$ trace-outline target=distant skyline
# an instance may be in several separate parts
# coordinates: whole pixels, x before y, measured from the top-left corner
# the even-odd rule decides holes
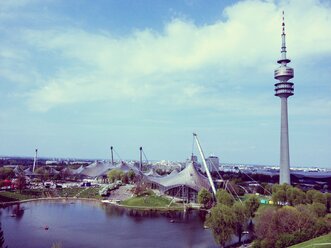
[[[290,154],[291,166],[312,166],[331,167],[331,2],[326,0],[242,1],[217,1],[195,0],[172,1],[150,0],[95,0],[3,0],[0,4],[0,155],[34,156],[35,147],[40,157],[110,158],[110,145],[114,147],[123,159],[139,159],[139,147],[143,146],[146,156],[151,160],[185,160],[192,152],[192,132],[197,133],[206,156],[213,154],[219,156],[222,163],[237,163],[279,165],[280,100],[274,95],[274,81],[273,74],[280,56],[281,38],[281,16],[284,9],[286,24],[287,54],[294,69],[295,94],[289,101],[289,112]]]

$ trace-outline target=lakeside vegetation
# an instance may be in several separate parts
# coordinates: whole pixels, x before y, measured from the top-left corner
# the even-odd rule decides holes
[[[287,247],[331,232],[331,193],[322,193],[316,190],[309,190],[305,192],[299,188],[293,187],[286,184],[281,185],[275,184],[272,188],[272,194],[271,199],[274,204],[260,204],[260,199],[256,196],[252,195],[242,198],[244,201],[236,200],[227,190],[218,190],[216,196],[216,203],[208,190],[201,190],[198,195],[198,199],[204,208],[210,208],[210,212],[206,219],[205,224],[211,228],[215,241],[223,248],[234,234],[238,237],[238,243],[241,243],[241,236],[245,234],[249,234],[250,238],[254,240],[252,247],[257,248],[267,248],[271,247],[280,248]]]

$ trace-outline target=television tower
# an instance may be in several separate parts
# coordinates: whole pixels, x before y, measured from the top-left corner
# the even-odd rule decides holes
[[[290,164],[289,147],[288,124],[287,97],[294,95],[294,85],[292,82],[288,82],[288,80],[294,77],[294,70],[290,67],[287,66],[287,63],[290,63],[290,59],[286,58],[286,40],[284,14],[283,10],[282,25],[282,33],[281,35],[282,39],[281,54],[281,58],[277,61],[280,65],[274,72],[274,78],[280,82],[275,84],[275,96],[280,97],[281,101],[281,125],[280,148],[280,179],[279,183],[282,184],[284,183],[291,184],[290,179]]]

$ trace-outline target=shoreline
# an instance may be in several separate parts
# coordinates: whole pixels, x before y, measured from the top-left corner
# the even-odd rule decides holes
[[[0,207],[3,208],[13,205],[30,202],[36,201],[55,200],[83,200],[99,202],[102,204],[109,204],[114,206],[129,209],[142,210],[169,211],[179,211],[184,212],[188,210],[193,209],[200,210],[199,208],[195,208],[191,206],[185,207],[158,207],[138,206],[129,206],[120,204],[114,201],[91,198],[61,197],[51,197],[49,198],[34,198],[23,200],[7,202],[0,202]]]
[[[164,211],[186,211],[186,209],[194,209],[191,207],[187,208],[183,207],[157,207],[139,206],[132,206],[124,205],[120,204],[115,201],[105,200],[101,200],[101,203],[105,204],[109,204],[115,206],[128,209],[143,210],[147,210]]]
[[[51,200],[81,200],[98,201],[102,202],[101,201],[100,199],[93,198],[89,198],[65,197],[51,197],[47,198],[34,198],[23,200],[16,201],[4,202],[0,202],[0,207],[6,207],[12,205],[23,203],[36,201]]]

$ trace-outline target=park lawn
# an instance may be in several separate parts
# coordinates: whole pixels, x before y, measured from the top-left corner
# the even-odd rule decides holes
[[[78,196],[78,197],[83,198],[93,198],[100,199],[102,198],[99,194],[100,187],[90,187],[92,188],[88,188],[85,190],[81,191],[81,192]]]
[[[17,191],[14,192],[10,191],[4,191],[0,192],[0,202],[7,202],[24,200],[38,198],[42,197],[42,191],[40,190],[23,190],[21,194]]]
[[[331,233],[329,233],[329,234],[318,237],[301,243],[288,247],[290,248],[313,248],[318,247],[322,248],[331,247]]]
[[[57,191],[59,195],[59,196],[64,197],[73,197],[77,195],[77,194],[83,190],[82,188],[77,187],[73,187],[71,188],[63,188],[57,189]]]
[[[135,196],[126,200],[122,201],[121,204],[125,206],[133,207],[137,207],[156,208],[168,208],[169,205],[171,201],[170,199],[161,196],[153,195],[147,195],[145,196]],[[176,203],[172,203],[170,207],[180,207],[180,205]]]
[[[101,197],[99,194],[99,187],[92,187],[86,188],[75,187],[71,188],[63,188],[57,189],[58,195],[62,197],[70,197],[87,198],[91,198],[100,199]]]

